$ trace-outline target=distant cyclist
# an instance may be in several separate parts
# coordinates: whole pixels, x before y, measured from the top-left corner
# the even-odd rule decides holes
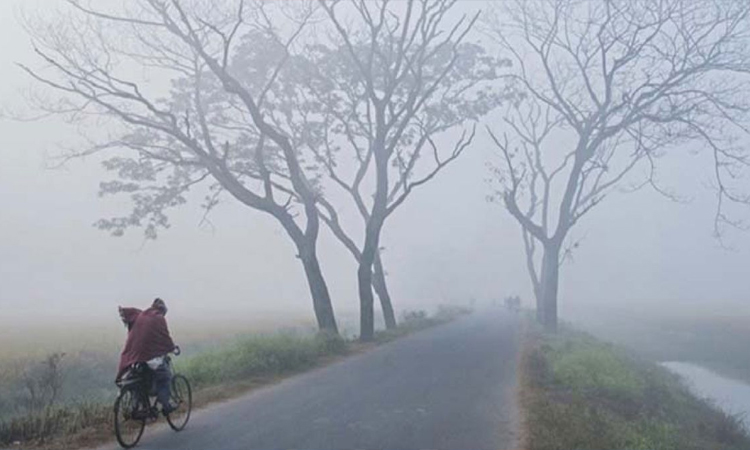
[[[179,353],[179,347],[175,345],[170,335],[165,317],[168,309],[164,301],[157,297],[148,309],[142,310],[135,308],[128,308],[118,307],[120,317],[129,330],[125,346],[122,352],[116,380],[119,380],[132,365],[138,363],[147,363],[149,368],[153,371],[157,394],[157,399],[162,407],[162,414],[167,415],[176,409],[170,402],[170,384],[172,375],[169,366],[166,362],[165,357],[168,353],[173,352]]]

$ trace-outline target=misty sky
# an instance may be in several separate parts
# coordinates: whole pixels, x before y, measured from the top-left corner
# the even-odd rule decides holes
[[[144,305],[157,295],[171,303],[170,314],[215,317],[264,315],[294,310],[312,319],[312,310],[305,279],[289,239],[273,219],[227,200],[209,217],[213,226],[198,226],[203,212],[194,204],[184,206],[171,216],[173,226],[156,241],[144,242],[141,230],[131,229],[124,238],[114,238],[92,226],[97,219],[126,212],[126,198],[98,198],[98,184],[104,172],[95,160],[75,161],[56,171],[46,167],[53,163],[46,155],[59,154],[61,146],[80,143],[75,129],[56,118],[31,122],[0,119],[0,317],[0,323],[93,317],[110,320],[118,304]],[[667,305],[687,309],[715,310],[749,309],[750,234],[730,234],[733,251],[722,250],[712,235],[714,202],[709,189],[711,161],[701,155],[675,158],[675,165],[662,164],[660,176],[664,183],[693,201],[676,205],[651,191],[614,195],[585,219],[572,235],[585,238],[572,263],[563,268],[560,302],[563,317],[568,307],[602,303],[625,308],[649,309]],[[442,303],[463,303],[517,293],[531,303],[518,226],[498,205],[485,202],[489,190],[486,160],[497,157],[483,132],[462,158],[408,200],[386,224],[383,239],[390,288],[398,311]],[[5,110],[23,111],[25,91],[38,88],[15,66],[15,62],[34,62],[30,45],[16,13],[19,4],[50,4],[18,0],[0,1],[0,104]],[[320,242],[321,261],[337,311],[357,311],[356,268],[349,256],[325,229]]]

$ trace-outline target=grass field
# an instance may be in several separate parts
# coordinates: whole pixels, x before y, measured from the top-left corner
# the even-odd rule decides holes
[[[589,335],[565,327],[557,336],[545,335],[531,324],[528,329],[522,364],[522,401],[525,412],[526,436],[529,450],[609,449],[712,450],[745,450],[750,448],[750,440],[744,430],[739,418],[728,416],[692,395],[676,376],[655,364],[634,356],[624,349],[595,339]]]

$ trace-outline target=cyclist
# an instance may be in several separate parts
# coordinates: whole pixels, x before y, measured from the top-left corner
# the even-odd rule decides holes
[[[170,402],[170,394],[171,372],[165,357],[168,353],[173,352],[179,353],[179,347],[175,345],[170,335],[165,317],[168,309],[164,301],[157,297],[148,309],[142,310],[135,308],[128,308],[118,307],[120,317],[128,329],[127,339],[121,355],[116,381],[120,380],[130,366],[137,363],[147,363],[149,368],[153,371],[157,395],[157,401],[162,405],[162,413],[166,416],[176,409]]]

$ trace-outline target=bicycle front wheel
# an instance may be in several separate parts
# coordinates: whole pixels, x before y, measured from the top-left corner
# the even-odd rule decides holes
[[[175,431],[180,431],[184,429],[187,424],[190,417],[192,405],[192,394],[190,384],[185,376],[177,374],[172,377],[171,384],[171,402],[177,408],[167,416],[167,420],[171,428]]]
[[[143,433],[146,421],[141,412],[142,407],[140,398],[137,392],[131,389],[122,390],[117,398],[114,405],[114,425],[116,438],[119,444],[124,448],[130,448],[135,446],[139,441]]]

